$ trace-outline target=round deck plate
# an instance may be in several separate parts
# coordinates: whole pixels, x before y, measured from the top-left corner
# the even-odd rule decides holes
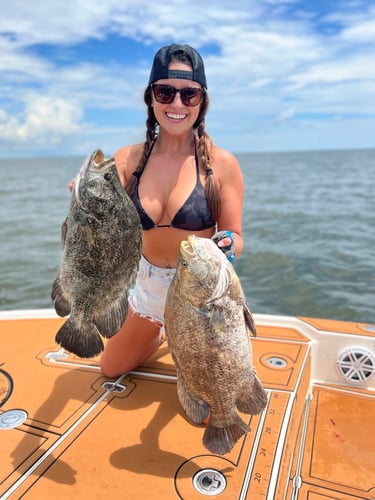
[[[207,496],[214,496],[218,495],[223,492],[226,486],[226,479],[222,473],[214,469],[202,469],[196,473],[193,479],[193,484],[196,490],[200,493]]]
[[[17,427],[23,424],[29,415],[23,410],[18,409],[9,410],[4,412],[0,415],[0,429],[12,429]]]

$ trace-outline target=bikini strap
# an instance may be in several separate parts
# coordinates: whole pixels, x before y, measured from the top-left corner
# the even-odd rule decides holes
[[[138,182],[142,174],[150,156],[155,145],[156,141],[155,139],[152,143],[146,156],[146,160],[144,164],[142,169],[139,171],[135,171],[131,174],[134,175],[136,178]]]

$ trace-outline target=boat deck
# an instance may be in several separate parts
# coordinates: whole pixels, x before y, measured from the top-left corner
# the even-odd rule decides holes
[[[250,424],[251,432],[241,438],[229,454],[222,456],[211,455],[201,444],[204,427],[191,424],[184,415],[177,398],[175,370],[166,344],[143,366],[115,380],[102,377],[98,365],[98,358],[83,360],[61,350],[54,342],[55,333],[64,320],[47,313],[46,317],[0,318],[1,343],[0,362],[0,443],[1,454],[0,499],[84,498],[199,499],[214,495],[223,499],[291,499],[316,500],[358,498],[375,499],[375,439],[373,429],[375,406],[372,357],[367,356],[365,366],[365,380],[352,383],[340,379],[335,368],[327,367],[325,342],[335,342],[338,349],[354,343],[364,349],[374,349],[375,332],[364,325],[308,319],[280,320],[256,317],[258,336],[252,340],[254,366],[269,396],[268,406],[260,416],[241,415]]]

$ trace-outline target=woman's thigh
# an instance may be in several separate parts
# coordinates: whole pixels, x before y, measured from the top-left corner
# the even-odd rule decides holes
[[[103,374],[111,378],[116,377],[133,369],[150,357],[158,348],[161,342],[160,333],[161,324],[134,313],[130,306],[127,316],[120,330],[111,338],[106,341],[104,351],[101,358],[101,367]]]

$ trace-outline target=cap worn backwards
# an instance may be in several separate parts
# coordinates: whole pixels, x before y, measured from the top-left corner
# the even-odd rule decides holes
[[[204,64],[202,59],[198,52],[192,47],[186,44],[172,44],[159,49],[154,58],[153,64],[150,75],[148,84],[150,85],[160,79],[176,78],[181,79],[186,79],[198,82],[205,88],[207,88],[207,84],[205,74]],[[180,50],[186,52],[191,61],[192,71],[172,70],[167,69],[174,53]]]

